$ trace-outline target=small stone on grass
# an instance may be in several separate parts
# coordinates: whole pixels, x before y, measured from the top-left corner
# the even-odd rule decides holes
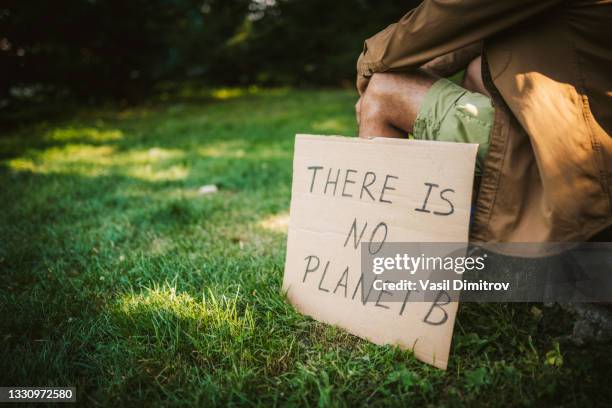
[[[219,191],[216,185],[204,185],[199,188],[197,192],[198,192],[198,195],[204,195],[213,194]]]

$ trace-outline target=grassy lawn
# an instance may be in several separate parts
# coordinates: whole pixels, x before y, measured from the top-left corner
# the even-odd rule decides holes
[[[0,134],[0,385],[77,386],[79,402],[88,405],[286,405],[526,405],[585,406],[610,403],[612,381],[610,344],[576,346],[564,339],[571,331],[571,318],[557,307],[544,308],[540,305],[463,304],[458,315],[448,372],[437,370],[415,360],[409,352],[377,346],[296,313],[279,292],[283,272],[294,133],[355,134],[352,108],[356,95],[347,91],[307,91],[251,89],[165,96],[135,108],[84,109],[67,113],[64,119],[36,120]],[[219,193],[199,196],[199,186],[217,184]]]

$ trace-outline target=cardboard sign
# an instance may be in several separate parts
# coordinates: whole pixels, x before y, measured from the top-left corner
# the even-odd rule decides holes
[[[393,344],[413,351],[417,359],[446,370],[458,303],[412,302],[362,301],[361,291],[360,248],[357,241],[400,242],[467,242],[473,178],[477,145],[382,138],[365,139],[331,136],[296,135],[292,192],[286,261],[283,288],[292,304],[302,313],[321,321],[341,327],[353,334],[378,344]]]

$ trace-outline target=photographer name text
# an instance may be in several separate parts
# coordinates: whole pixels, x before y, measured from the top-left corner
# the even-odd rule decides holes
[[[484,280],[480,280],[476,282],[470,282],[459,279],[447,279],[439,281],[434,281],[423,279],[414,280],[386,281],[377,278],[373,283],[373,289],[380,291],[438,291],[442,290],[447,291],[453,290],[474,291],[507,291],[510,286],[510,282],[491,282]]]

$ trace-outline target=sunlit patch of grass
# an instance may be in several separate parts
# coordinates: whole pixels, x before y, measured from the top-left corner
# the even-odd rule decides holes
[[[187,178],[189,174],[189,169],[182,165],[174,165],[163,169],[159,169],[149,164],[146,165],[133,167],[124,174],[141,180],[154,182],[159,181],[174,181],[183,180]]]
[[[98,175],[105,167],[113,165],[116,158],[112,156],[115,150],[114,146],[99,146],[79,144],[68,144],[61,147],[54,147],[41,151],[30,151],[26,156],[7,160],[8,168],[18,171],[22,171],[26,170],[35,173],[47,174],[48,173],[77,173],[87,175]]]
[[[345,135],[349,133],[350,125],[346,123],[339,119],[326,119],[328,120],[318,121],[313,123],[312,126],[313,129],[324,134],[334,133],[340,135]]]
[[[36,165],[33,160],[26,158],[16,158],[7,161],[8,168],[18,171],[25,171],[34,172],[39,171],[39,166]]]
[[[225,100],[238,98],[247,95],[257,95],[263,90],[257,86],[253,85],[246,88],[220,88],[212,90],[210,94],[214,99],[219,100]]]
[[[237,140],[224,141],[210,144],[206,146],[200,147],[196,150],[199,154],[205,157],[215,158],[224,157],[230,157],[239,158],[245,156],[244,143]]]
[[[262,88],[256,85],[252,85],[247,87],[228,87],[212,88],[205,86],[197,82],[186,82],[181,84],[171,83],[163,83],[157,85],[156,100],[165,103],[173,103],[183,109],[181,101],[216,101],[220,102],[241,99],[239,98],[258,96],[269,97],[285,95],[291,91],[291,87]],[[144,112],[140,107],[123,110],[122,118],[135,117],[139,115],[144,116],[151,112]]]
[[[81,162],[86,163],[99,164],[112,163],[114,159],[113,155],[115,151],[115,147],[110,145],[104,145],[100,146],[83,144],[67,144],[61,147],[55,147],[44,150],[38,153],[33,153],[37,160],[46,163],[77,163]]]
[[[79,144],[67,144],[60,147],[54,147],[39,151],[35,150],[29,152],[23,157],[7,160],[8,168],[18,171],[27,171],[44,174],[52,173],[85,175],[90,177],[111,174],[124,175],[148,181],[168,181],[185,179],[190,172],[185,166],[180,164],[164,166],[164,162],[171,162],[184,156],[184,151],[177,149],[165,149],[157,147],[146,149],[137,149],[117,152],[115,145],[104,145],[100,146]]]
[[[211,292],[202,294],[200,298],[194,299],[189,293],[182,293],[172,286],[168,284],[147,289],[138,294],[130,293],[120,298],[114,306],[115,312],[121,315],[132,325],[139,327],[153,323],[154,328],[155,322],[150,322],[149,319],[143,319],[143,315],[155,315],[163,319],[164,315],[175,318],[192,320],[195,327],[205,336],[207,331],[214,330],[228,330],[229,336],[240,336],[253,331],[255,327],[252,310],[249,306],[239,311],[237,301],[240,292],[236,292],[232,298],[218,297]],[[149,334],[155,336],[155,330]]]
[[[283,213],[281,214],[273,215],[265,218],[259,222],[259,226],[267,230],[278,232],[286,233],[288,231],[289,219],[289,213]]]
[[[202,157],[214,158],[237,159],[247,157],[255,157],[263,160],[277,158],[290,158],[292,153],[287,151],[286,147],[280,146],[268,146],[262,147],[260,146],[248,148],[244,148],[244,141],[224,141],[222,142],[212,143],[206,146],[198,148],[197,151]]]
[[[45,135],[44,139],[49,141],[70,142],[76,140],[83,142],[105,142],[121,140],[124,136],[123,132],[118,129],[101,129],[93,127],[59,127],[53,129]]]
[[[290,91],[290,87],[284,87],[272,88],[266,89],[254,85],[247,87],[227,87],[214,89],[210,91],[205,90],[214,100],[226,100],[240,98],[249,95],[253,96],[260,95],[278,96],[286,94]],[[185,96],[193,96],[193,90],[185,92],[185,91],[180,95]]]
[[[244,95],[245,91],[241,88],[222,88],[217,90],[216,90],[211,93],[212,97],[219,100],[223,100],[235,98],[239,97]]]

